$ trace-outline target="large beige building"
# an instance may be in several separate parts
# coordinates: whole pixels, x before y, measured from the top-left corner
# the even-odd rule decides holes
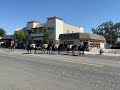
[[[78,27],[64,23],[63,19],[60,18],[55,16],[56,17],[52,17],[48,18],[47,19],[46,23],[41,23],[37,21],[34,20],[27,23],[26,29],[27,31],[31,31],[30,35],[30,39],[31,39],[33,43],[41,43],[43,39],[43,34],[45,33],[42,33],[40,29],[43,27],[48,27],[49,31],[53,34],[51,36],[51,40],[52,40],[54,44],[59,44],[60,43],[59,39],[59,35],[61,34],[68,33],[80,33],[84,32],[84,29],[82,27]]]

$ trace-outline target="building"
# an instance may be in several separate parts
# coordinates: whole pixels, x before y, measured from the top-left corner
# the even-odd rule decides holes
[[[59,43],[69,45],[69,44],[73,44],[79,46],[80,45],[80,41],[82,41],[87,48],[87,49],[92,50],[101,48],[105,48],[106,41],[104,37],[99,35],[87,33],[72,33],[68,34],[60,34],[59,38],[61,42]]]
[[[33,44],[34,43],[42,43],[43,39],[44,32],[43,34],[41,30],[43,27],[48,27],[49,30],[52,35],[51,36],[51,40],[54,44],[58,44],[60,43],[59,36],[60,34],[67,33],[77,33],[84,32],[84,29],[82,27],[78,27],[64,23],[63,19],[55,16],[56,17],[52,17],[48,18],[47,19],[46,23],[41,23],[37,21],[33,20],[34,21],[27,22],[26,30],[28,31],[28,36],[29,34],[28,38],[29,40],[27,41],[31,40]]]
[[[3,43],[3,47],[8,47],[8,43],[13,40],[14,40],[14,36],[12,35],[3,35],[5,36],[0,39],[0,44],[2,42]]]
[[[23,29],[21,28],[16,28],[15,31],[19,31]]]
[[[111,46],[112,49],[120,49],[120,38],[118,38],[117,41],[116,41],[114,46]]]

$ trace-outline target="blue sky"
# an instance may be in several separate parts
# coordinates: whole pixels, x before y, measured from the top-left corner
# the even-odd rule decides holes
[[[120,22],[120,0],[0,0],[0,27],[6,30],[7,34],[13,34],[15,29],[17,28],[21,28],[25,27],[28,21],[33,20],[37,20],[43,23],[45,22],[47,17],[56,16],[63,18],[65,23],[71,24],[75,26],[82,27],[85,29],[85,32],[91,32],[91,28],[97,27],[99,25],[103,22],[110,21],[110,20],[114,22],[114,23],[119,22]]]

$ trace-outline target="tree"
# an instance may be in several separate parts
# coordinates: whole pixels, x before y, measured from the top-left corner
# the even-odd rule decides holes
[[[111,21],[107,21],[109,22],[105,22],[100,25],[96,28],[92,28],[92,32],[95,34],[103,36],[106,38],[106,42],[109,44],[114,45],[117,40],[120,36],[120,23],[113,24],[113,22]]]
[[[6,33],[4,29],[0,28],[0,37],[4,37],[5,33]]]
[[[24,42],[27,36],[26,32],[23,30],[18,30],[20,31],[15,31],[14,34],[15,37],[18,41],[20,43]]]
[[[43,27],[42,30],[43,35],[44,33],[43,37],[43,41],[44,45],[45,43],[49,43],[50,42],[50,38],[51,34],[48,28],[49,27]]]

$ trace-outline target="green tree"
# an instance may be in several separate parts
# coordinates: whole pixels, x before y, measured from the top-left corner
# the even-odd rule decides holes
[[[46,44],[44,43],[49,43],[50,41],[51,33],[48,28],[49,27],[43,27],[42,30],[43,35],[44,33],[43,38],[43,43]]]
[[[117,40],[120,36],[120,23],[113,24],[113,22],[111,21],[107,21],[109,22],[105,22],[100,25],[96,28],[92,28],[92,32],[95,34],[97,34],[105,37],[106,38],[106,42],[109,44],[114,45]]]
[[[26,32],[23,30],[18,30],[20,31],[15,31],[14,34],[15,37],[18,41],[20,43],[24,42],[27,36]]]
[[[4,37],[5,33],[6,33],[4,29],[2,28],[0,28],[0,37]]]

